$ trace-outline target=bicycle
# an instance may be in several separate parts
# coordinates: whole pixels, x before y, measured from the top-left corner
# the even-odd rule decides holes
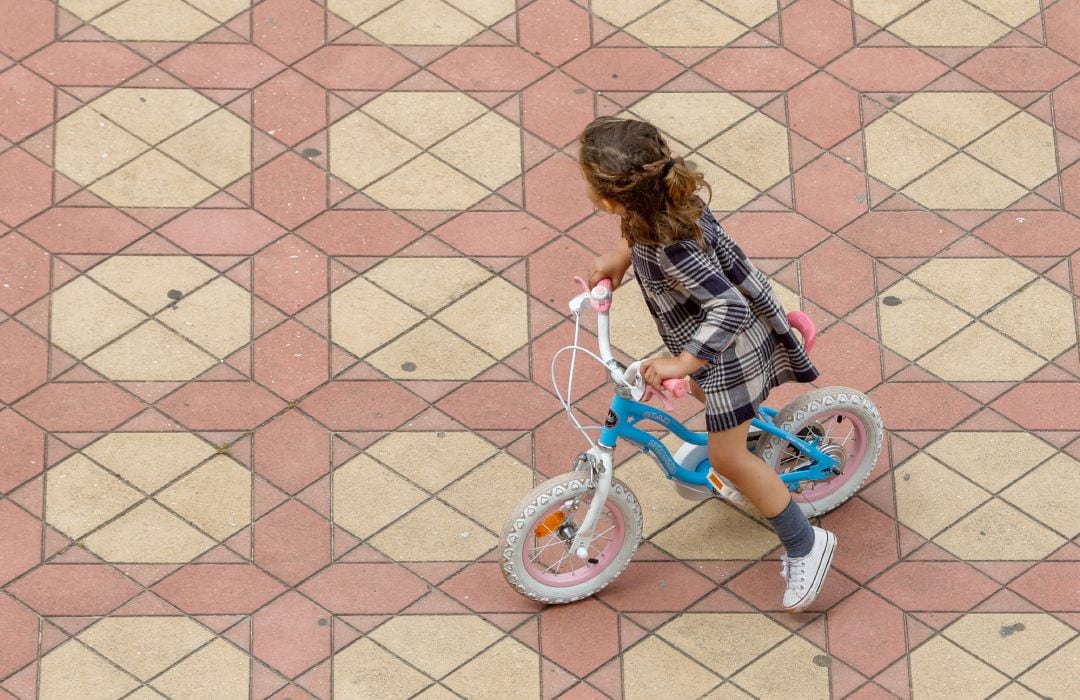
[[[640,542],[643,523],[640,505],[628,486],[614,477],[613,452],[621,438],[651,456],[682,497],[697,501],[717,497],[745,506],[746,500],[708,465],[707,433],[692,431],[669,413],[644,403],[656,396],[670,412],[672,399],[646,385],[639,371],[641,360],[625,366],[614,357],[610,342],[611,281],[605,280],[590,290],[584,280],[574,278],[585,290],[568,303],[575,318],[574,342],[555,353],[550,366],[554,391],[574,426],[583,433],[592,447],[578,456],[570,472],[541,483],[520,501],[505,525],[501,538],[501,569],[508,583],[524,596],[548,604],[570,603],[593,595],[615,580],[630,562]],[[875,465],[881,449],[883,427],[878,409],[866,395],[848,387],[829,387],[810,391],[779,411],[761,406],[748,435],[748,447],[774,469],[808,516],[820,516],[836,508],[857,492]],[[582,426],[572,410],[573,377],[578,351],[605,365],[615,386],[609,412],[603,426]],[[598,355],[579,345],[581,314],[590,305],[597,313]],[[803,312],[793,311],[787,315],[809,353],[817,336],[812,321]],[[673,455],[658,438],[636,426],[646,420],[668,429],[684,443]],[[556,362],[567,350],[572,352],[565,399],[556,380]],[[669,379],[662,385],[677,399],[690,392],[687,379]],[[588,431],[601,431],[595,442]],[[831,432],[847,428],[846,435]]]

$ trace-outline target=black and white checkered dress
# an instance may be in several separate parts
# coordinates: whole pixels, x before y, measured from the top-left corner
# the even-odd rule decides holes
[[[706,394],[706,424],[709,432],[725,431],[752,419],[772,388],[789,381],[811,382],[819,375],[787,321],[785,312],[763,274],[752,263],[707,209],[699,222],[704,233],[705,247],[690,239],[663,246],[633,245],[632,256],[635,273],[664,343],[674,356],[685,350],[709,362],[693,375]]]

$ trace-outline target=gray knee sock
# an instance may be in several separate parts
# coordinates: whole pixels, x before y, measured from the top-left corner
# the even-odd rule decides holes
[[[782,512],[769,520],[786,550],[789,557],[800,557],[808,555],[812,549],[815,537],[814,532],[807,518],[796,503],[792,500]]]

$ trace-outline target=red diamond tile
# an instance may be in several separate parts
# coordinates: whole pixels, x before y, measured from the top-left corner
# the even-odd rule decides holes
[[[787,50],[780,48],[728,48],[717,53],[695,67],[695,71],[731,91],[785,91],[814,72],[814,66]]]
[[[1067,430],[1074,431],[1080,429],[1080,383],[1074,382],[1035,382],[1019,385],[991,404],[993,408],[1009,419],[1030,430]]]
[[[11,409],[2,409],[0,413],[0,466],[0,492],[7,493],[43,470],[45,439],[44,433],[31,423]]]
[[[572,606],[555,606],[547,608],[541,615],[541,643],[545,656],[580,677],[588,675],[619,652],[619,645],[616,613],[594,599],[588,599]],[[581,630],[590,630],[589,634],[580,634]]]
[[[287,400],[295,400],[329,379],[329,341],[296,322],[290,320],[258,339],[255,344],[254,367],[254,377],[257,382]]]
[[[294,678],[331,654],[331,621],[328,613],[294,591],[290,591],[254,615],[253,622],[253,643],[252,652],[260,659],[289,678]]]
[[[52,196],[52,176],[49,168],[20,149],[13,148],[0,154],[0,222],[13,226],[17,225],[48,207]]]
[[[1080,71],[1079,67],[1047,48],[1018,48],[987,48],[960,66],[958,70],[990,89],[1008,91],[1049,91]]]
[[[590,13],[579,5],[567,0],[539,0],[519,11],[517,16],[519,43],[523,48],[551,63],[561,64],[590,47]]]
[[[300,229],[298,234],[330,255],[341,256],[390,256],[423,234],[421,230],[409,221],[388,211],[327,211]]]
[[[584,128],[594,117],[594,94],[580,83],[561,73],[553,73],[530,87],[523,92],[523,124],[531,132],[558,146],[563,146],[575,140]]]
[[[380,46],[328,46],[319,50],[296,65],[297,70],[329,89],[354,90],[385,90],[419,70],[417,66],[390,49]]]
[[[598,598],[618,611],[626,612],[665,611],[680,611],[712,590],[716,586],[712,581],[678,562],[659,562],[633,561],[617,580],[598,594]]]
[[[664,56],[654,49],[644,48],[593,48],[564,66],[564,72],[596,90],[615,91],[636,91],[656,89],[682,72],[683,68],[679,63]]]
[[[254,536],[254,560],[257,565],[291,585],[295,585],[329,563],[331,558],[330,523],[323,517],[295,501],[289,501],[256,522]]]
[[[332,430],[340,431],[359,430],[393,430],[426,408],[426,404],[414,395],[393,382],[379,381],[334,381],[303,401],[301,409]]]
[[[113,429],[144,408],[144,404],[118,388],[107,384],[62,383],[46,385],[20,401],[15,406],[19,412],[50,431],[61,432],[105,431]]]
[[[904,47],[863,47],[851,50],[828,66],[829,72],[858,91],[865,92],[909,92],[919,90],[948,71],[948,67],[914,48]]]
[[[324,42],[324,9],[317,4],[306,0],[268,0],[257,5],[253,12],[253,38],[254,44],[285,63],[292,63],[321,46]]]
[[[296,411],[287,411],[257,431],[254,440],[254,467],[255,471],[290,494],[296,493],[329,471],[329,436],[327,430]]]
[[[305,241],[293,235],[289,235],[263,250],[255,258],[254,272],[256,293],[286,313],[293,314],[327,294],[327,257],[314,249]]]
[[[357,614],[364,615],[397,613],[428,592],[429,585],[400,565],[377,563],[359,563],[355,564],[335,564],[328,567],[300,587],[302,592],[335,614]]]
[[[879,408],[887,430],[941,430],[951,428],[980,407],[978,403],[945,383],[889,383],[871,391],[871,397]]]
[[[41,559],[41,522],[11,502],[12,501],[0,501],[0,549],[4,554],[0,561],[0,584],[8,582],[38,564]]]
[[[29,610],[7,596],[0,596],[0,638],[4,639],[4,652],[0,657],[0,678],[5,678],[36,658],[38,643],[38,618]]]
[[[593,208],[585,194],[584,184],[577,162],[563,154],[558,154],[529,171],[525,177],[525,190],[528,210],[542,220],[551,224],[557,228],[564,230],[590,214]]]
[[[906,645],[903,612],[867,590],[861,588],[828,612],[829,652],[868,677],[883,670],[905,653]],[[838,549],[850,546],[847,542],[843,542]]]
[[[1040,256],[1055,257],[1071,255],[1080,245],[1080,219],[1065,212],[1047,211],[1032,211],[1028,212],[1003,212],[973,231],[976,235],[1011,256]]]
[[[195,209],[186,212],[159,229],[159,233],[189,252],[198,255],[225,255],[252,254],[284,233],[284,229],[253,210]]]
[[[326,90],[292,69],[278,75],[255,90],[254,97],[254,125],[292,147],[326,126]]]
[[[514,47],[499,47],[467,46],[456,49],[428,66],[431,72],[462,90],[520,90],[551,70],[549,66],[520,48]]]
[[[46,126],[53,120],[53,86],[19,65],[0,74],[0,134],[12,141],[17,142]]]
[[[255,427],[285,407],[285,403],[254,382],[225,382],[189,383],[159,402],[157,406],[161,411],[174,418],[187,428],[194,430],[249,430]]]
[[[48,292],[50,255],[20,235],[13,233],[0,239],[0,309],[12,315]]]
[[[101,42],[56,42],[26,60],[22,63],[55,85],[62,86],[109,86],[118,84],[150,65],[145,59],[120,44]]]
[[[95,564],[44,564],[7,587],[7,590],[41,615],[64,616],[102,615],[113,610],[142,591],[141,587],[110,566]]]
[[[820,158],[798,172],[794,175],[796,207],[798,211],[830,231],[837,231],[867,211],[866,180],[864,174],[830,153]]]
[[[536,385],[528,382],[490,382],[468,384],[437,403],[438,407],[453,418],[472,429],[489,429],[500,430],[533,428],[560,410],[555,398]]]
[[[286,589],[252,564],[189,564],[153,586],[154,592],[184,612],[190,614],[250,614]]]
[[[745,212],[739,212],[724,220],[723,226],[738,243],[745,253],[752,258],[767,257],[795,258],[800,256],[827,238],[830,233],[813,222],[798,214],[785,212]]]
[[[1074,61],[1080,62],[1080,46],[1077,42],[1077,38],[1080,34],[1080,3],[1076,0],[1061,0],[1045,11],[1044,18],[1047,46],[1063,54]]]
[[[857,499],[853,499],[842,507],[824,517],[822,526],[836,533],[841,544],[837,549],[833,567],[859,582],[865,582],[898,560],[896,545],[896,525],[894,520]]]
[[[1080,79],[1075,78],[1057,89],[1053,95],[1054,115],[1056,127],[1075,138],[1080,139]]]
[[[55,23],[56,9],[54,4],[45,0],[0,0],[0,14],[5,20],[0,26],[0,51],[19,60],[52,41],[55,36]]]
[[[963,231],[948,221],[930,212],[922,211],[900,211],[896,212],[869,212],[840,231],[839,235],[861,249],[872,255],[880,257],[927,257],[932,256],[963,235]]]
[[[904,610],[927,611],[967,611],[998,590],[999,585],[964,562],[928,562],[901,562],[871,583],[869,587]]]
[[[556,231],[544,223],[524,212],[466,212],[433,231],[435,235],[469,256],[525,256],[558,235]]]
[[[15,321],[0,323],[0,401],[11,403],[46,381],[47,377],[48,351],[46,342]]]
[[[813,352],[812,358],[821,375],[816,384],[820,386],[849,386],[865,393],[882,381],[880,365],[880,349],[878,344],[846,323],[842,322],[832,326],[818,336]]]
[[[63,207],[51,209],[30,221],[21,225],[20,232],[46,249],[54,253],[88,254],[93,253],[114,253],[147,233],[148,229],[133,219],[114,209],[89,207],[70,208]]]
[[[789,120],[792,129],[824,148],[830,148],[860,128],[860,109],[857,93],[825,73],[819,73],[791,90],[788,95]],[[832,4],[830,0],[822,0],[828,4]]]
[[[1080,587],[1076,586],[1077,578],[1080,573],[1080,562],[1054,562],[1039,563],[1010,584],[1009,588],[1021,594],[1045,610],[1067,612],[1074,612],[1080,609]]]
[[[287,228],[294,228],[326,208],[326,173],[299,155],[290,152],[283,155],[258,170],[255,175],[254,205],[256,209]]]
[[[488,613],[534,612],[541,609],[542,605],[519,594],[507,584],[497,564],[492,562],[472,564],[440,586],[441,590],[476,612]]]
[[[284,68],[281,62],[254,46],[246,44],[192,44],[162,62],[160,66],[192,87],[217,89],[228,88],[251,89]]]
[[[835,315],[843,316],[875,295],[872,259],[841,239],[833,237],[804,256],[800,266],[803,296]],[[843,270],[843,274],[837,274],[837,270]]]
[[[797,54],[820,66],[824,65],[853,45],[851,18],[850,12],[831,0],[798,0],[781,11],[781,18],[784,28],[783,42],[786,47]]]

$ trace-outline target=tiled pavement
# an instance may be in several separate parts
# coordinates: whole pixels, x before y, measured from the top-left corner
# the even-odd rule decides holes
[[[22,698],[324,698],[985,697],[1080,697],[1080,489],[1080,389],[1075,296],[1080,284],[1080,0],[580,0],[264,0],[0,0],[0,696]],[[843,543],[823,599],[806,615],[780,614],[775,542],[758,523],[720,504],[679,501],[648,460],[627,454],[617,472],[644,502],[648,542],[620,580],[592,601],[542,610],[502,584],[492,547],[508,509],[534,482],[564,471],[581,446],[548,388],[548,359],[570,336],[563,305],[590,256],[615,240],[614,221],[592,216],[574,166],[574,136],[594,114],[631,113],[653,120],[707,172],[727,226],[785,295],[819,323],[822,383],[857,386],[879,403],[890,434],[873,482],[826,521]],[[639,358],[659,345],[635,290],[616,294],[616,345]],[[584,373],[582,408],[596,418],[609,395],[595,373]]]

